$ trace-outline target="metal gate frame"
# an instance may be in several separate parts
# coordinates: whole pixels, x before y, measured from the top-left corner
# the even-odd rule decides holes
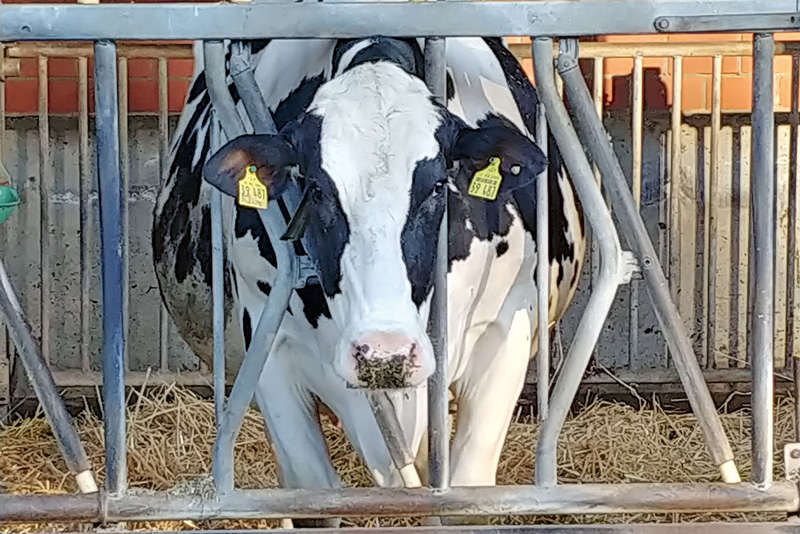
[[[800,9],[795,0],[772,0],[767,12],[747,0],[591,0],[583,2],[556,0],[539,2],[322,3],[300,4],[0,5],[0,42],[40,40],[94,40],[97,147],[100,194],[103,304],[103,397],[105,410],[106,478],[102,491],[78,495],[0,496],[0,521],[113,522],[135,520],[271,518],[370,515],[475,515],[613,513],[619,512],[768,511],[795,513],[800,509],[800,493],[793,480],[798,472],[795,443],[785,449],[788,480],[773,481],[772,457],[774,260],[773,67],[774,42],[771,32],[754,35],[753,112],[753,188],[752,348],[753,412],[753,474],[750,482],[741,483],[730,449],[656,255],[577,64],[577,35],[673,32],[746,31],[767,32],[798,29]],[[238,490],[233,487],[231,463],[233,443],[259,374],[247,371],[262,368],[269,351],[248,351],[227,402],[223,390],[214,389],[219,431],[214,453],[215,496],[134,495],[127,492],[124,380],[124,255],[115,40],[203,40],[210,97],[228,139],[245,132],[242,122],[232,105],[225,81],[223,39],[288,38],[352,38],[375,34],[393,37],[426,36],[426,63],[429,87],[441,98],[444,78],[444,38],[466,36],[533,36],[532,55],[545,112],[599,245],[601,265],[594,291],[551,397],[539,399],[545,418],[537,445],[535,485],[474,488],[448,488],[448,441],[444,432],[447,414],[445,303],[435,299],[431,335],[438,363],[430,386],[430,488],[415,488],[410,477],[404,490],[376,488],[331,490]],[[688,397],[725,484],[612,484],[556,485],[555,449],[558,435],[618,286],[629,281],[637,260]],[[250,347],[270,347],[292,288],[311,273],[291,260],[289,242],[274,239],[279,279]],[[230,71],[257,131],[275,131],[253,81],[245,47],[235,43]],[[212,199],[214,267],[215,363],[222,359],[219,191]],[[581,144],[583,140],[599,169],[633,255],[622,251],[614,226]],[[556,63],[573,111],[577,133],[556,89],[552,59],[553,35],[562,38]],[[440,239],[435,294],[446,293],[446,240]],[[260,212],[270,236],[282,236],[286,225],[275,209]],[[377,396],[374,404],[384,435],[391,438],[392,416]],[[402,469],[407,451],[393,450],[395,463]],[[546,271],[537,272],[540,292],[545,291]],[[298,191],[286,198],[286,204],[297,207]],[[56,404],[60,399],[43,395],[39,402]],[[539,232],[537,243],[546,248],[546,232]],[[215,365],[215,385],[219,384],[222,366]],[[540,180],[537,196],[547,193]],[[547,338],[540,338],[540,350],[546,348]]]

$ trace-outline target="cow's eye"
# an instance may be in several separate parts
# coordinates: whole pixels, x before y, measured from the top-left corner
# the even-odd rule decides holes
[[[447,184],[447,179],[443,179],[436,182],[434,188],[434,192],[437,193],[441,193],[445,188]]]

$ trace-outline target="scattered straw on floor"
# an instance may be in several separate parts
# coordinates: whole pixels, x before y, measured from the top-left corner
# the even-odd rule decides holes
[[[637,409],[623,404],[596,402],[568,419],[559,444],[559,477],[562,482],[703,482],[719,480],[717,469],[711,463],[694,416],[666,412],[658,406]],[[214,433],[213,404],[188,391],[172,386],[150,390],[146,395],[135,392],[128,414],[128,465],[131,487],[142,491],[153,490],[191,491],[199,476],[209,472]],[[0,493],[60,493],[77,491],[72,477],[68,475],[46,421],[41,417],[13,420],[0,431]],[[275,461],[258,412],[251,410],[246,416],[235,451],[235,479],[239,488],[262,488],[276,485]],[[634,514],[613,516],[573,516],[492,518],[495,523],[658,522],[780,520],[781,514]],[[524,484],[532,481],[537,425],[515,421],[511,427],[502,456],[498,477],[498,484]],[[370,486],[370,477],[339,429],[327,423],[324,427],[336,468],[347,486]],[[749,475],[750,421],[746,410],[721,415],[743,478]],[[103,477],[103,449],[102,422],[87,409],[75,421],[99,478]],[[780,398],[775,409],[776,476],[782,476],[782,446],[793,439],[794,417],[791,398]],[[201,523],[185,522],[127,524],[127,528],[183,530],[202,528],[267,528],[277,526],[275,521],[220,521]],[[14,533],[42,530],[80,529],[81,525],[19,525],[0,527],[0,531]],[[416,517],[379,520],[345,520],[345,524],[368,525],[416,525]]]

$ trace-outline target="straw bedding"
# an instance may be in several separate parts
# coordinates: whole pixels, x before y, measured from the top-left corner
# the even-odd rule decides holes
[[[561,482],[702,482],[719,480],[716,468],[711,463],[694,416],[667,412],[655,402],[639,408],[599,400],[568,418],[559,445],[559,475]],[[196,493],[205,484],[201,475],[209,472],[214,432],[213,403],[176,386],[165,386],[143,392],[133,391],[128,414],[129,476],[134,491],[164,490]],[[0,430],[0,493],[61,493],[77,490],[61,459],[46,420],[39,416],[14,420]],[[235,478],[238,487],[259,488],[277,485],[274,459],[257,411],[247,413],[235,452]],[[537,426],[518,415],[511,427],[500,462],[498,484],[525,484],[532,480]],[[645,514],[610,516],[572,516],[491,518],[492,523],[658,522],[782,520],[783,514]],[[339,430],[324,419],[325,432],[335,464],[346,486],[370,486],[370,477]],[[732,445],[742,477],[749,476],[750,421],[746,409],[730,413],[723,410],[722,420]],[[75,421],[99,477],[103,476],[102,421],[87,409]],[[781,449],[786,442],[793,441],[793,399],[784,397],[775,403],[776,476],[782,476]],[[200,524],[188,522],[130,523],[127,528],[185,530],[201,528],[266,528],[278,526],[275,521],[217,521]],[[80,525],[0,525],[0,532],[49,531],[86,528]],[[417,518],[344,520],[346,525],[417,525]]]

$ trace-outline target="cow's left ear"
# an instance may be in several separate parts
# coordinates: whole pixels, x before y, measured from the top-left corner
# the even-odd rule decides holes
[[[470,128],[462,123],[454,137],[448,153],[449,159],[457,173],[455,180],[457,186],[462,192],[474,197],[490,201],[510,193],[517,189],[532,185],[538,176],[547,167],[547,158],[539,147],[519,131],[512,123],[500,117],[493,116],[483,121],[478,128]]]
[[[291,143],[281,135],[244,135],[234,139],[225,145],[205,163],[203,170],[204,179],[223,193],[236,199],[241,206],[262,209],[266,208],[268,198],[278,198],[284,190],[293,170],[297,165],[296,153]]]

